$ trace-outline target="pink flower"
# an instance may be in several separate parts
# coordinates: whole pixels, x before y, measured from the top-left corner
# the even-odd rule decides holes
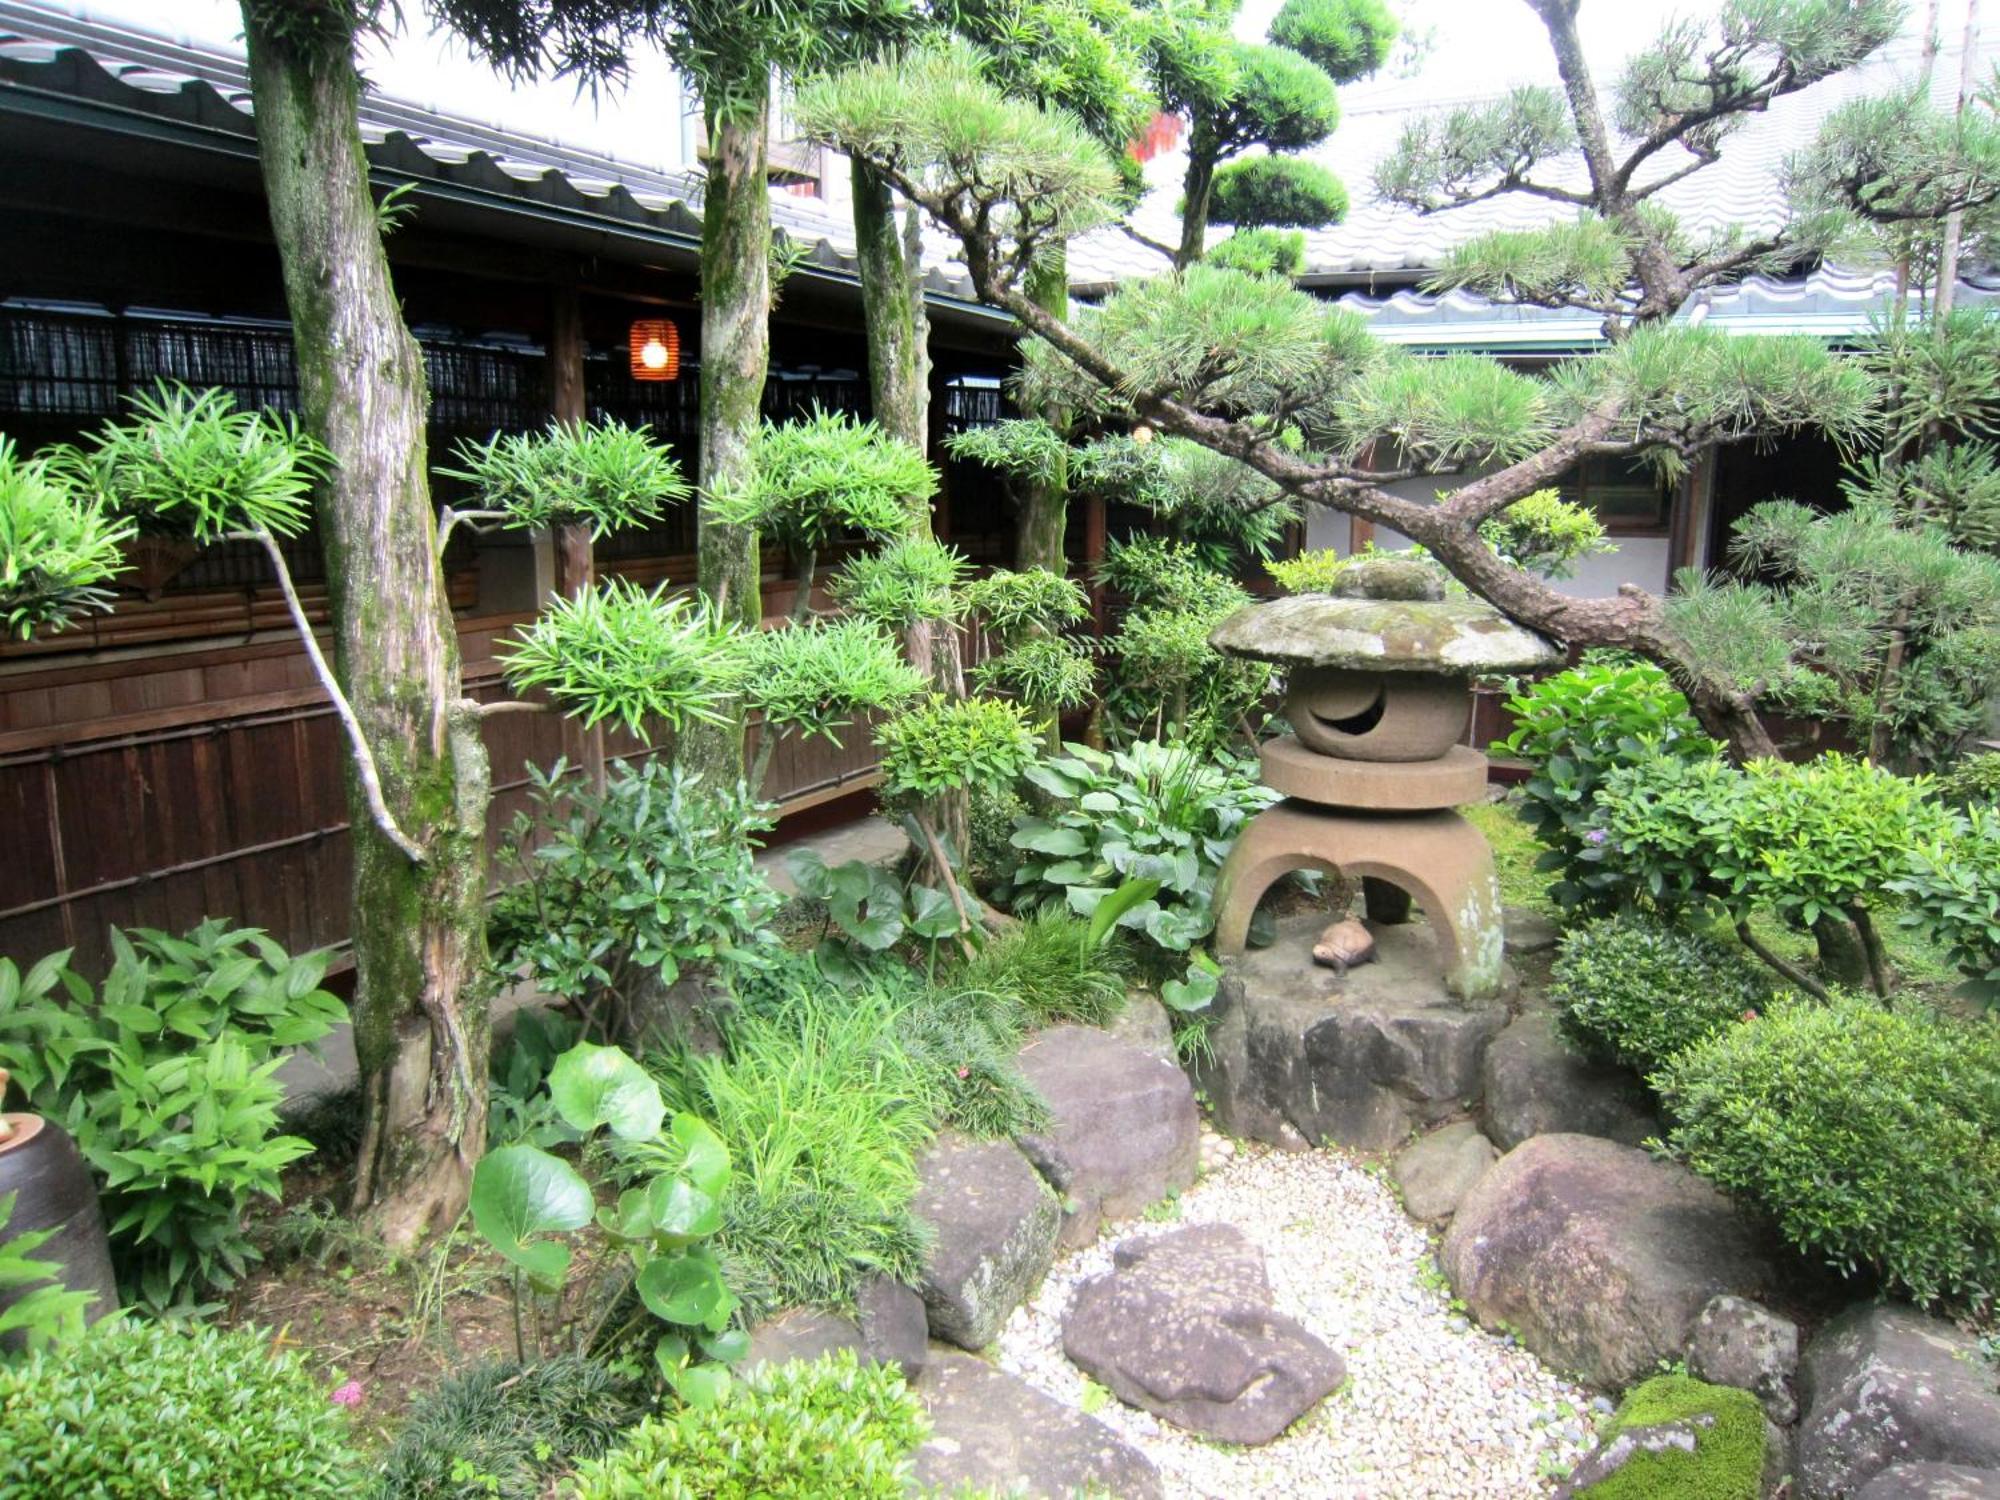
[[[957,1077],[962,1080],[969,1077],[969,1067],[961,1067],[956,1070]]]
[[[329,1397],[334,1404],[351,1409],[360,1407],[364,1399],[364,1388],[359,1380],[349,1380],[334,1390]]]

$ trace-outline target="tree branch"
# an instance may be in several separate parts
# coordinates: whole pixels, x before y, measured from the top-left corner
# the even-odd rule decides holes
[[[1176,259],[1176,253],[1174,249],[1136,229],[1128,222],[1121,220],[1117,226],[1126,236],[1146,248],[1160,255],[1171,263]]]
[[[479,509],[461,511],[445,505],[440,512],[440,522],[434,553],[442,560],[452,530],[458,524],[465,523],[476,531],[484,531],[496,524],[511,519],[507,511]]]
[[[342,690],[322,652],[297,593],[277,539],[263,527],[251,532],[233,534],[233,539],[250,539],[260,543],[269,559],[304,650],[349,739],[355,773],[378,831],[414,863],[423,864],[426,852],[403,832],[386,804],[376,762],[356,712]]]

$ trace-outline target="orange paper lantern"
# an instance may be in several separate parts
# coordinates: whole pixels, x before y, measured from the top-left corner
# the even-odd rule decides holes
[[[671,381],[678,378],[680,367],[680,345],[678,329],[673,321],[662,319],[635,320],[630,327],[629,342],[630,374],[637,381]]]

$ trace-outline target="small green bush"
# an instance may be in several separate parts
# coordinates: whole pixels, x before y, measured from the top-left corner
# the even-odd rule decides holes
[[[2000,806],[2000,753],[1985,752],[1963,755],[1938,776],[1938,796],[1949,802],[1964,806]]]
[[[1942,1300],[1982,1304],[2000,1288],[2000,1219],[1993,1188],[2000,1179],[2000,1024],[1959,1022],[1915,1009],[1888,1010],[1873,1002],[1837,995],[1830,1004],[1779,1000],[1752,1023],[1724,1029],[1666,1065],[1653,1080],[1675,1122],[1671,1145],[1698,1174],[1764,1208],[1791,1244],[1849,1273],[1866,1267],[1888,1287],[1926,1305]]]
[[[1507,701],[1518,725],[1500,748],[1529,765],[1522,812],[1547,849],[1539,866],[1555,874],[1550,893],[1564,910],[1608,911],[1624,903],[1632,893],[1628,881],[1595,857],[1602,833],[1594,800],[1613,769],[1658,757],[1680,760],[1709,760],[1721,747],[1702,733],[1685,700],[1663,671],[1649,664],[1584,664],[1538,681]]]
[[[363,1491],[365,1482],[347,1441],[345,1413],[293,1355],[272,1353],[269,1333],[111,1319],[99,1322],[73,1342],[0,1366],[0,1500],[39,1500],[87,1496],[97,1500],[157,1500],[164,1496],[225,1496],[232,1500],[343,1500]]]
[[[887,1366],[861,1367],[850,1350],[815,1361],[778,1365],[736,1384],[717,1406],[647,1419],[617,1449],[579,1467],[570,1492],[577,1500],[840,1500],[903,1500],[909,1481],[909,1455],[928,1431],[920,1406],[899,1375]]]
[[[1905,873],[1889,885],[1910,903],[1905,922],[1927,930],[1967,979],[1971,995],[1989,1005],[2000,1003],[2000,807],[1971,803],[1949,832],[1910,848]]]
[[[1693,1452],[1678,1448],[1637,1454],[1606,1480],[1578,1491],[1578,1500],[1757,1500],[1764,1491],[1765,1440],[1763,1412],[1750,1392],[1705,1383],[1681,1374],[1664,1374],[1647,1381],[1630,1391],[1602,1433],[1606,1442],[1624,1433],[1675,1423],[1689,1422],[1696,1432]]]
[[[1559,1007],[1563,1029],[1589,1052],[1647,1074],[1683,1051],[1770,1003],[1769,979],[1738,950],[1652,917],[1631,913],[1592,920],[1566,933],[1553,966],[1551,994]]]
[[[490,1496],[495,1500],[541,1500],[551,1478],[584,1460],[602,1456],[647,1411],[632,1383],[600,1363],[567,1354],[531,1366],[492,1360],[450,1379],[413,1403],[406,1424],[386,1455],[380,1500],[455,1500],[468,1495]]]
[[[1086,924],[1059,908],[1043,908],[991,938],[959,971],[952,982],[957,989],[988,997],[1018,1014],[1020,1025],[1032,1027],[1066,1020],[1100,1026],[1116,1015],[1126,996],[1125,974],[1115,945],[1086,948]]]

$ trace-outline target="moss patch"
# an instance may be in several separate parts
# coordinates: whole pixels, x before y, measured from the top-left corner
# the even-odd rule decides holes
[[[1633,1389],[1604,1429],[1606,1443],[1624,1434],[1674,1423],[1688,1422],[1696,1433],[1696,1449],[1636,1453],[1609,1477],[1578,1492],[1578,1500],[1756,1500],[1761,1493],[1764,1461],[1764,1419],[1757,1401],[1749,1392],[1707,1384],[1684,1375],[1662,1375]]]
[[[1550,892],[1551,875],[1534,867],[1544,848],[1518,812],[1517,801],[1474,803],[1458,810],[1480,831],[1492,848],[1503,904],[1532,910],[1554,918],[1562,915]]]

